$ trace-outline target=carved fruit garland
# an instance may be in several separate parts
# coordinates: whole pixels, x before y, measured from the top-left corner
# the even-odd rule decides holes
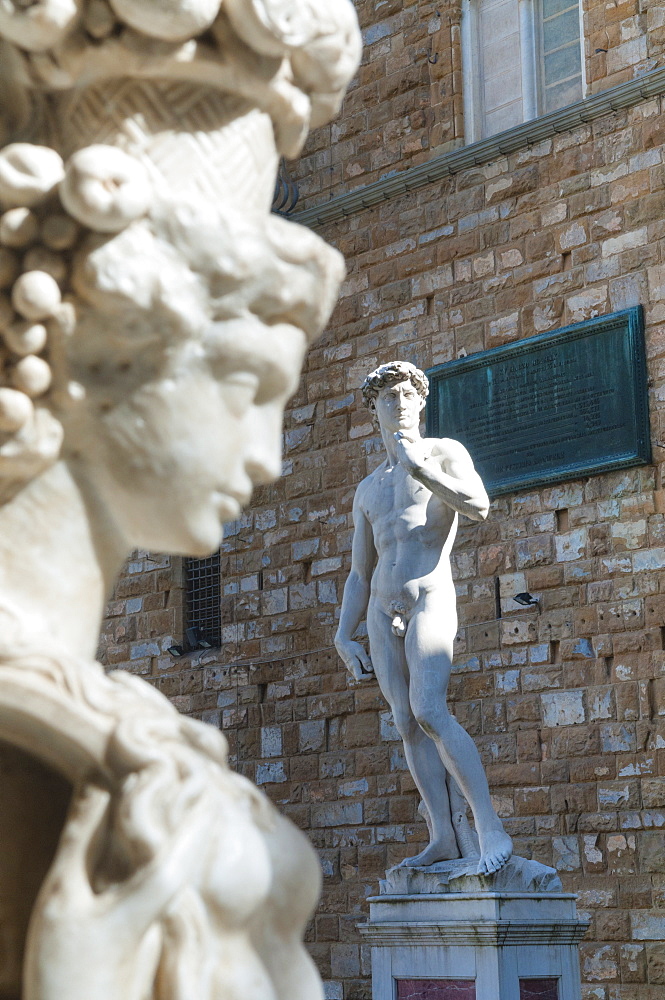
[[[135,159],[117,148],[97,145],[78,151],[64,164],[58,153],[47,147],[17,142],[0,151],[0,205],[6,210],[0,217],[0,334],[10,358],[2,373],[4,383],[0,389],[0,430],[6,435],[23,431],[35,417],[33,401],[45,395],[52,385],[51,369],[47,359],[49,325],[55,321],[67,325],[66,312],[74,307],[63,303],[63,290],[70,274],[62,252],[70,252],[82,236],[82,228],[101,233],[118,233],[148,212],[152,199],[151,185],[144,167]]]

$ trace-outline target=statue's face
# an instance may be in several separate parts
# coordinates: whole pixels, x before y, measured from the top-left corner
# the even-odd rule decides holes
[[[424,400],[409,380],[399,382],[383,386],[379,391],[374,402],[375,410],[381,429],[389,433],[418,430],[421,411],[424,405]]]
[[[268,346],[264,330],[224,333],[224,325],[212,330],[201,352],[184,349],[177,353],[169,370],[141,387],[113,410],[91,422],[84,460],[86,477],[91,480],[131,546],[203,556],[219,547],[222,524],[238,517],[254,486],[274,480],[281,472],[281,437],[284,406],[296,388],[305,345],[303,333],[290,326],[272,329]]]
[[[256,485],[272,481],[281,472],[281,436],[284,405],[296,389],[307,341],[303,331],[290,322],[265,323],[249,310],[241,318],[228,318],[229,259],[208,242],[205,253],[152,236],[146,245],[146,232],[139,229],[90,249],[80,264],[75,282],[81,299],[75,342],[69,352],[71,374],[86,396],[65,415],[65,456],[76,473],[100,499],[131,547],[205,556],[220,544],[222,522],[235,519]],[[234,285],[241,295],[245,284],[242,274]]]

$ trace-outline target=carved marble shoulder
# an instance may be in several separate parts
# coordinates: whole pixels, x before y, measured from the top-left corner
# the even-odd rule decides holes
[[[462,443],[454,439],[446,438],[426,438],[424,442],[431,447],[431,453],[432,457],[439,457],[450,460],[469,460],[470,456],[468,451]]]

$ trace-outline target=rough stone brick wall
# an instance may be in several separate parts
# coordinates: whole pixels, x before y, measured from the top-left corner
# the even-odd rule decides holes
[[[662,64],[665,39],[665,13],[661,4],[639,0],[630,0],[610,4],[597,0],[585,0],[583,17],[586,51],[587,81],[590,93],[627,81]]]
[[[356,7],[363,33],[364,53],[362,65],[348,93],[342,114],[332,124],[313,133],[309,138],[304,155],[293,168],[303,199],[364,184],[384,174],[427,159],[434,153],[444,150],[463,137],[458,0],[382,0],[358,0]]]
[[[418,802],[390,716],[374,682],[351,689],[331,646],[337,607],[349,565],[353,487],[381,460],[382,447],[357,390],[366,371],[395,355],[426,366],[637,303],[645,307],[654,464],[496,500],[486,524],[464,524],[453,555],[461,624],[451,697],[457,716],[478,741],[497,806],[521,853],[555,865],[593,921],[581,954],[586,1000],[661,1000],[665,995],[665,490],[662,478],[665,405],[665,175],[661,100],[655,99],[481,168],[470,170],[329,226],[324,235],[347,254],[350,272],[330,331],[308,357],[306,375],[286,419],[284,479],[258,492],[251,510],[228,530],[223,549],[224,649],[175,659],[163,651],[177,631],[181,600],[177,573],[139,553],[110,607],[108,659],[145,674],[184,709],[224,728],[234,760],[309,834],[321,853],[326,890],[309,937],[332,997],[369,998],[367,959],[354,928],[385,869],[422,844],[426,831],[416,812]],[[539,610],[512,610],[511,595],[525,589],[541,598]],[[495,586],[498,577],[504,617],[496,623]]]
[[[257,492],[251,510],[228,529],[222,550],[224,649],[173,658],[166,648],[182,638],[181,562],[136,553],[109,609],[102,652],[107,662],[144,674],[184,710],[225,729],[233,761],[307,832],[321,853],[326,891],[308,936],[332,1000],[370,998],[368,958],[354,928],[385,869],[422,845],[426,835],[398,737],[375,682],[350,687],[331,644],[350,555],[352,498],[356,484],[382,459],[382,445],[360,400],[359,383],[370,368],[397,355],[425,367],[638,303],[645,307],[654,465],[550,487],[497,500],[485,525],[463,524],[453,556],[461,620],[450,701],[481,750],[497,806],[521,853],[555,865],[593,920],[581,953],[585,1000],[665,1000],[665,451],[665,134],[662,99],[653,99],[489,164],[460,173],[326,227],[322,235],[346,254],[350,271],[330,330],[309,355],[303,382],[286,418],[284,479]],[[313,201],[406,165],[461,137],[455,60],[427,62],[428,46],[454,48],[456,20],[434,4],[357,4],[365,28],[382,26],[339,124],[314,136],[301,166],[305,193]],[[586,20],[590,49],[607,48],[589,78],[596,90],[651,67],[661,58],[660,7],[629,3],[588,5]],[[539,609],[514,610],[511,596],[524,589],[540,597]],[[629,46],[631,31],[652,26],[645,44]],[[430,86],[438,96],[454,103],[438,112]],[[497,618],[497,580],[502,618]]]
[[[354,0],[364,37],[363,63],[350,88],[341,113],[332,124],[311,134],[300,160],[290,167],[305,204],[317,203],[448,151],[464,143],[463,98],[460,30],[461,0]],[[584,53],[588,94],[594,94],[665,65],[665,7],[653,0],[583,0]]]
[[[327,892],[312,932],[312,947],[335,996],[368,997],[366,960],[353,928],[384,870],[420,845],[425,834],[399,742],[374,683],[350,690],[330,648],[335,607],[349,563],[352,487],[381,460],[381,447],[357,389],[366,370],[394,356],[429,365],[636,304],[645,306],[655,466],[599,476],[497,500],[486,525],[464,525],[454,555],[461,625],[451,696],[457,716],[478,741],[498,808],[521,853],[556,866],[593,921],[581,954],[586,999],[630,1000],[665,996],[665,929],[663,833],[665,822],[665,597],[665,495],[661,478],[665,273],[662,249],[665,184],[661,101],[655,100],[329,226],[324,234],[346,253],[351,269],[331,331],[310,357],[302,389],[286,422],[286,477],[276,488],[261,492],[256,505],[225,542],[229,581],[228,632],[236,660],[255,659],[240,681],[225,680],[222,725],[235,736],[239,765],[307,829],[322,853]],[[510,597],[523,589],[540,596],[539,610],[517,610]],[[503,616],[496,624],[495,590],[498,578]],[[261,559],[263,592],[253,589]]]
[[[350,256],[351,271],[332,333],[312,360],[301,403],[312,405],[324,382],[336,405],[355,394],[346,422],[348,444],[335,451],[321,443],[322,467],[338,486],[312,502],[335,518],[348,509],[351,494],[342,487],[360,478],[349,464],[361,456],[368,472],[379,459],[375,435],[356,390],[363,372],[394,354],[426,366],[638,303],[645,306],[655,466],[591,478],[495,501],[488,523],[463,527],[453,558],[458,586],[461,628],[451,695],[456,714],[480,746],[497,805],[520,852],[556,866],[593,921],[581,955],[586,998],[665,997],[665,919],[662,851],[665,820],[664,578],[662,444],[664,277],[662,250],[664,193],[662,107],[658,99],[346,220],[324,233]],[[408,841],[423,838],[398,743],[391,743],[389,723],[366,689],[355,695],[355,714],[339,724],[347,754],[329,821],[333,825],[330,899],[345,885],[344,866],[363,884],[408,851]],[[347,923],[339,923],[340,947],[331,944],[331,978],[345,983],[346,996],[356,995],[357,956]],[[370,783],[351,786],[372,803],[357,826],[342,806],[346,781]],[[512,611],[510,597],[523,589],[540,596],[539,611]],[[495,582],[498,578],[504,618],[495,624],[479,624],[495,617]],[[354,746],[372,749],[372,767],[354,757]],[[324,526],[319,542],[329,560],[336,557]],[[333,562],[322,562],[326,577],[341,584]],[[319,422],[311,415],[311,443],[316,446]],[[286,632],[287,649],[298,637]]]
[[[98,656],[108,669],[125,669],[149,679],[184,712],[201,712],[200,706],[192,701],[189,690],[181,690],[186,681],[174,669],[174,659],[166,650],[183,639],[183,610],[182,560],[162,555],[156,555],[143,551],[135,551],[126,565],[111,600],[106,606],[106,616],[102,627]]]

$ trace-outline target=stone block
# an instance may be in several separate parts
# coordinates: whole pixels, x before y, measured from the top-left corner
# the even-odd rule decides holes
[[[298,746],[300,752],[315,751],[325,750],[326,736],[326,723],[324,719],[317,719],[299,723],[298,730]]]
[[[287,781],[288,777],[286,771],[286,766],[284,761],[269,762],[271,763],[258,764],[256,768],[256,775],[255,780],[258,785],[262,785],[276,783],[283,783]]]
[[[630,724],[622,725],[618,724],[608,724],[600,726],[600,735],[601,747],[604,752],[630,752],[636,750],[636,732],[634,724]]]
[[[556,535],[554,540],[556,557],[557,562],[563,562],[580,559],[584,557],[587,540],[587,528],[579,528],[572,531]]]
[[[644,983],[646,980],[646,949],[644,945],[640,944],[627,943],[620,946],[620,964],[622,981],[628,983]]]
[[[312,827],[317,828],[325,827],[352,826],[361,824],[363,820],[363,807],[361,802],[335,802],[315,805],[312,806]]]
[[[617,946],[608,944],[600,945],[583,944],[580,949],[582,961],[582,974],[587,981],[594,982],[610,982],[617,981],[619,977],[619,954]]]
[[[517,816],[536,815],[543,815],[548,814],[551,808],[550,795],[550,788],[542,786],[523,789],[517,789],[515,792],[515,812]]]
[[[636,941],[646,941],[661,942],[665,941],[665,911],[653,911],[645,910],[640,912],[635,912],[631,914],[631,925],[632,939]]]
[[[649,984],[654,985],[665,985],[665,943],[649,943],[646,947],[647,976]]]
[[[380,737],[383,742],[394,742],[401,739],[400,735],[394,723],[391,711],[384,711],[380,713]]]
[[[350,748],[353,747],[360,747],[373,746],[378,740],[379,731],[378,720],[374,713],[365,712],[357,715],[348,716],[345,721],[345,746]]]
[[[662,832],[656,832],[648,831],[641,834],[639,842],[640,866],[640,870],[646,874],[665,874],[665,853],[663,850],[663,836]]]
[[[342,978],[347,978],[359,976],[360,971],[360,954],[358,945],[337,943],[332,945],[331,950],[331,971],[334,976],[338,976]]]
[[[283,748],[282,729],[278,726],[269,726],[261,728],[261,740],[260,753],[262,757],[281,757]]]
[[[535,622],[526,620],[517,620],[512,618],[501,622],[501,642],[502,646],[518,645],[534,642],[537,637],[537,628]]]
[[[280,588],[269,591],[264,591],[261,597],[261,610],[263,615],[273,615],[282,614],[287,611],[287,595],[288,593],[286,588]]]
[[[573,690],[571,691],[553,692],[541,695],[543,711],[543,722],[545,726],[550,727],[574,725],[585,722],[586,716],[584,701],[584,694],[582,690]]]

